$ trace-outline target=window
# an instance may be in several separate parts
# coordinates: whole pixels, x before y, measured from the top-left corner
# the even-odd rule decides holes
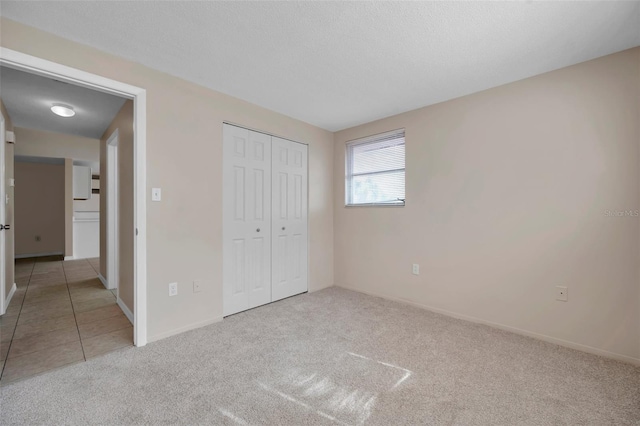
[[[404,128],[390,132],[348,142],[346,148],[346,198],[345,202],[347,206],[370,205],[404,205],[405,199],[405,145]]]

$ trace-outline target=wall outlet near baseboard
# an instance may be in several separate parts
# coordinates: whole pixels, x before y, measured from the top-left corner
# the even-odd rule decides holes
[[[556,300],[561,301],[567,302],[568,300],[568,287],[564,286],[556,286]]]
[[[419,275],[420,269],[419,264],[413,264],[412,267],[412,274],[415,275]]]
[[[169,296],[176,296],[178,293],[178,283],[176,282],[169,284]]]
[[[193,281],[193,292],[196,293],[201,292],[202,288],[202,283],[200,280],[197,280]]]

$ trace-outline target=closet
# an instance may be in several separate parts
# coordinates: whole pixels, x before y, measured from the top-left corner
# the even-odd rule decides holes
[[[226,316],[307,291],[308,285],[307,259],[308,251],[308,149],[306,145],[224,123],[223,137],[223,315]]]

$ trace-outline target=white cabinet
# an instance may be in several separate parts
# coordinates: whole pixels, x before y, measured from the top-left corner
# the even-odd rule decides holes
[[[229,315],[287,297],[307,291],[307,146],[235,126],[224,124],[223,159],[223,315]]]
[[[89,211],[85,212],[79,211],[75,211],[73,219],[73,259],[95,258],[100,256],[99,249],[99,229],[100,223],[99,216],[99,212],[93,212]]]
[[[92,188],[92,172],[90,167],[82,166],[73,166],[73,198],[77,200],[86,200],[91,198]]]

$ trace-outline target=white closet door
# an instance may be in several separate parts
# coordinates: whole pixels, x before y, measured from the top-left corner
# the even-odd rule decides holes
[[[223,315],[229,315],[267,303],[271,300],[271,136],[224,124],[223,169]]]
[[[275,301],[307,291],[308,287],[307,278],[307,242],[308,238],[307,219],[308,215],[307,206],[308,189],[307,184],[307,146],[272,136],[272,180],[273,184],[272,215],[272,300]]]

